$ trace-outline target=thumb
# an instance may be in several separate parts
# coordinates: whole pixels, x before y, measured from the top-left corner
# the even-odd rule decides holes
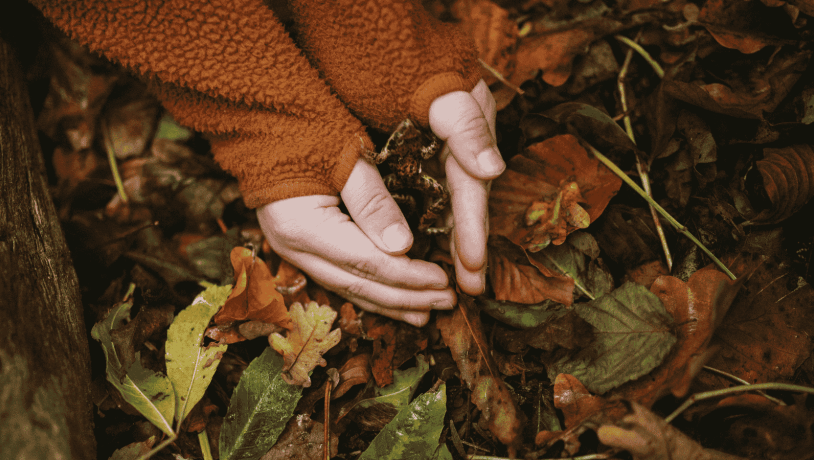
[[[455,91],[441,96],[435,99],[430,106],[429,115],[430,127],[437,136],[446,142],[456,160],[469,175],[484,180],[490,180],[500,175],[506,167],[501,157],[487,119],[478,102],[470,93],[462,91]]]
[[[412,245],[413,238],[403,214],[387,189],[376,167],[360,158],[356,163],[346,183],[341,192],[341,196],[351,216],[357,225],[374,244],[383,251],[392,255],[399,255],[408,251]]]

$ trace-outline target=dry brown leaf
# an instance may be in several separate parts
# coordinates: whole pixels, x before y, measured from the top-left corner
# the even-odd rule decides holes
[[[237,321],[254,320],[273,324],[290,329],[292,325],[281,294],[276,290],[276,286],[267,265],[261,260],[253,256],[251,250],[241,247],[235,247],[230,254],[231,261],[235,271],[235,284],[233,290],[225,304],[213,319],[216,324],[223,325]]]
[[[530,39],[523,40],[517,48],[517,67],[509,81],[517,85],[533,78],[539,69],[543,72],[543,81],[553,86],[561,86],[567,81],[571,74],[573,60],[576,56],[586,53],[590,44],[596,37],[591,31],[576,27],[559,32],[546,33]]]
[[[260,460],[281,460],[314,459],[323,458],[323,452],[325,439],[324,424],[312,420],[306,414],[299,414],[291,418],[275,444]],[[330,457],[336,456],[338,452],[338,436],[330,431]]]
[[[303,308],[302,304],[296,303],[291,306],[290,313],[293,328],[284,337],[277,332],[269,336],[269,344],[284,357],[283,378],[289,384],[309,387],[311,383],[309,374],[317,365],[324,366],[328,363],[321,356],[341,340],[341,331],[337,329],[331,331],[331,327],[338,314],[330,307],[325,305],[321,306],[314,302],[310,302]]]
[[[370,354],[365,353],[354,356],[347,360],[339,370],[340,383],[336,387],[331,394],[331,399],[335,399],[341,397],[352,387],[359,384],[365,384],[371,379],[370,360]]]
[[[493,435],[510,448],[510,454],[522,441],[522,428],[525,417],[516,404],[499,374],[497,365],[491,355],[473,299],[465,294],[459,293],[459,307],[451,312],[442,312],[438,315],[437,326],[443,338],[458,366],[461,376],[471,391],[472,402],[480,409],[488,422],[488,426]]]
[[[362,320],[362,324],[365,338],[373,341],[373,352],[371,360],[372,373],[378,387],[382,387],[393,382],[393,370],[415,356],[415,354],[427,347],[428,341],[425,330],[414,326],[375,314],[365,314]]]
[[[489,66],[505,77],[509,77],[513,73],[516,62],[515,50],[517,45],[518,35],[517,21],[510,19],[507,11],[489,0],[458,0],[452,7],[454,16],[461,21],[460,28],[474,41],[480,59]],[[486,83],[490,85],[498,80],[493,74],[485,69],[482,69],[481,74]]]
[[[553,272],[542,266],[538,267],[531,264],[523,250],[503,237],[495,236],[490,236],[488,244],[489,263],[488,264],[490,281],[495,293],[496,300],[530,304],[535,304],[550,299],[568,306],[573,303],[574,280],[568,276]]]
[[[763,179],[763,184],[773,207],[763,211],[748,222],[755,224],[773,224],[778,223],[788,218],[803,207],[814,194],[814,151],[810,145],[802,144],[781,148],[770,148],[764,149],[764,159],[757,162],[757,168]]]
[[[569,374],[559,374],[556,378],[554,384],[554,406],[562,410],[564,418],[564,425],[569,428],[575,426],[585,418],[605,408],[607,404],[605,398],[591,394],[587,388],[575,377]]]

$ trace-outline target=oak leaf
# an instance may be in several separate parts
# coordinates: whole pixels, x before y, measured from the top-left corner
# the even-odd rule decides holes
[[[321,357],[328,350],[340,342],[342,332],[338,329],[331,331],[331,327],[338,314],[330,307],[325,305],[321,306],[314,302],[310,302],[304,307],[299,303],[294,303],[289,310],[293,326],[287,333],[287,338],[276,332],[268,337],[272,347],[283,356],[285,364],[282,373],[283,379],[289,384],[309,387],[311,383],[309,374],[317,365],[324,366],[328,363]]]

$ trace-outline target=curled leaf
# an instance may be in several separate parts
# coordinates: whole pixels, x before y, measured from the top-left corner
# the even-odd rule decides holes
[[[772,208],[765,210],[749,221],[752,224],[773,224],[778,223],[788,218],[803,207],[814,194],[814,151],[810,145],[802,144],[781,148],[768,148],[764,150],[764,159],[757,162],[757,167],[762,177],[767,194],[772,204]]]

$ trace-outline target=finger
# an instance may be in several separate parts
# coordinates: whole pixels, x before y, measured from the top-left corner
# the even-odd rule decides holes
[[[487,206],[489,183],[473,178],[462,169],[455,157],[449,157],[446,164],[447,182],[449,186],[454,223],[453,234],[461,263],[468,271],[473,272],[481,269],[486,263],[486,241],[488,233],[488,211]]]
[[[455,267],[457,284],[462,291],[470,295],[475,296],[482,294],[485,290],[485,282],[486,266],[472,270],[467,268],[463,265],[458,255],[457,240],[453,235],[451,238],[450,251]]]
[[[446,94],[435,99],[430,106],[429,116],[430,126],[434,133],[446,142],[453,155],[470,175],[486,180],[495,178],[501,174],[506,167],[501,157],[488,122],[479,104],[471,94],[463,91],[457,91]]]
[[[378,248],[390,254],[402,254],[408,251],[412,245],[413,238],[406,221],[398,206],[385,186],[376,167],[362,159],[358,159],[341,193],[342,198],[351,216],[362,231]]]
[[[481,109],[489,126],[492,137],[496,139],[496,128],[495,124],[496,120],[496,103],[492,94],[484,80],[480,80],[474,89],[470,93],[477,102]]]
[[[299,266],[321,284],[345,298],[364,308],[373,307],[395,310],[412,311],[427,311],[431,309],[452,309],[455,303],[455,294],[452,289],[436,290],[412,290],[380,283],[371,280],[346,271],[327,260],[314,254],[298,253],[295,258]]]
[[[262,229],[273,249],[283,257],[289,257],[294,265],[304,268],[295,254],[306,253],[323,258],[346,271],[376,282],[412,289],[444,289],[448,284],[447,275],[438,265],[420,260],[412,260],[405,256],[393,256],[380,251],[349,217],[334,206],[311,208],[314,197],[301,197],[276,202],[258,209],[258,217]]]

